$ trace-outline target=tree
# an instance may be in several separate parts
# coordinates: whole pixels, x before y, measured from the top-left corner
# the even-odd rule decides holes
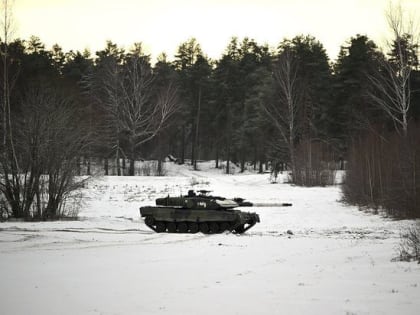
[[[51,54],[54,66],[61,75],[63,69],[66,56],[62,49],[58,44],[54,44],[52,47]]]
[[[291,40],[284,40],[279,46],[279,50],[289,49],[299,66],[297,75],[305,88],[304,93],[302,113],[302,126],[299,137],[308,139],[327,138],[327,127],[329,123],[327,113],[332,104],[331,100],[332,92],[331,88],[332,82],[331,70],[326,52],[322,44],[312,36],[304,36],[300,35],[295,37]]]
[[[173,131],[176,127],[181,115],[180,111],[176,111],[172,117],[167,121],[166,128],[158,135],[154,147],[157,149],[153,152],[157,155],[158,163],[157,175],[163,175],[164,171],[162,163],[165,155],[176,153],[177,143],[177,133]],[[173,64],[168,61],[166,54],[163,53],[158,56],[157,62],[153,68],[154,78],[154,89],[157,91],[162,91],[169,85],[173,85],[174,89],[179,90],[178,85],[178,75],[174,68]]]
[[[226,172],[230,173],[230,161],[239,162],[242,173],[245,168],[245,161],[251,159],[255,154],[255,148],[249,143],[254,142],[256,135],[256,131],[250,123],[258,116],[259,106],[258,95],[258,88],[264,80],[264,78],[268,73],[271,61],[271,57],[267,46],[260,46],[253,39],[245,38],[239,43],[237,38],[232,38],[224,54],[214,70],[215,95],[215,99],[216,114],[213,120],[217,124],[216,133],[220,133],[219,142],[223,144],[226,163]],[[219,150],[219,145],[217,145],[217,153]]]
[[[413,24],[406,19],[401,7],[390,7],[387,16],[387,21],[393,35],[388,56],[380,59],[380,66],[378,70],[368,75],[368,81],[370,88],[368,92],[369,100],[383,115],[371,128],[353,139],[348,156],[348,168],[345,185],[343,187],[345,198],[352,203],[372,207],[380,207],[393,216],[401,217],[405,216],[414,217],[419,217],[419,156],[418,152],[420,137],[419,128],[415,123],[410,121],[413,90],[411,84],[415,82],[413,75],[418,64],[418,48],[417,35],[414,31]]]
[[[9,68],[10,67],[9,48],[9,41],[12,34],[12,9],[10,1],[6,0],[2,0],[2,7],[3,11],[2,20],[2,33],[3,41],[1,47],[2,62],[3,66],[2,81],[2,103],[1,101],[2,111],[2,148],[1,166],[2,176],[0,179],[0,185],[2,194],[5,195],[6,199],[9,203],[10,207],[16,212],[18,211],[18,205],[12,201],[14,199],[7,199],[6,193],[16,195],[19,191],[14,190],[15,184],[20,184],[20,169],[16,152],[16,148],[14,140],[14,129],[12,116],[11,95],[11,84]]]
[[[384,57],[379,51],[375,43],[367,37],[363,35],[357,35],[349,40],[348,45],[341,47],[338,59],[334,67],[334,106],[331,106],[328,115],[330,117],[329,130],[329,134],[340,142],[342,154],[344,154],[349,144],[351,137],[360,131],[368,128],[368,126],[378,120],[378,111],[370,105],[368,94],[370,82],[368,77],[379,71],[381,61]]]
[[[233,146],[234,120],[234,108],[240,93],[239,92],[241,83],[239,65],[240,57],[238,39],[233,37],[221,59],[217,62],[213,77],[213,81],[215,85],[214,90],[214,106],[215,108],[213,121],[216,141],[215,145],[216,149],[216,167],[218,167],[220,152],[224,152],[224,157],[226,161],[226,174],[230,174],[230,162],[232,158]]]
[[[80,83],[85,76],[88,75],[89,71],[92,71],[94,64],[90,54],[90,50],[86,50],[82,52],[78,51],[74,52],[75,51],[70,51],[64,54],[64,62],[62,68],[62,73],[64,78],[70,80],[76,84]]]
[[[134,175],[135,171],[134,165],[138,149],[141,145],[155,137],[164,127],[167,121],[174,113],[178,107],[177,90],[172,81],[162,86],[155,85],[154,77],[148,56],[144,55],[140,44],[136,44],[129,54],[125,54],[109,41],[106,50],[98,53],[99,59],[95,71],[86,81],[97,101],[104,110],[105,117],[104,128],[111,132],[104,137],[108,150],[114,150],[116,157],[117,173],[121,176],[120,165],[120,156],[124,156],[123,163],[127,157],[130,161],[128,175]]]
[[[151,140],[164,128],[167,121],[174,113],[177,109],[178,104],[177,97],[177,91],[172,82],[154,92],[154,79],[149,62],[149,58],[142,53],[141,46],[137,46],[138,49],[133,50],[128,56],[123,64],[122,75],[122,79],[120,83],[121,96],[120,117],[121,129],[127,134],[130,151],[130,162],[129,175],[134,176],[134,163],[136,155],[136,149],[142,144]]]
[[[34,195],[35,193],[34,207],[39,218],[53,218],[60,217],[65,214],[65,204],[75,191],[82,187],[83,180],[76,179],[78,158],[83,154],[89,144],[90,135],[78,122],[80,118],[76,104],[73,99],[54,88],[40,86],[30,90],[23,99],[25,110],[23,114],[24,120],[21,129],[22,142],[29,138],[30,142],[22,148],[35,148],[29,155],[36,154],[28,161],[32,161],[29,176],[40,176],[35,178]]]
[[[250,79],[255,82],[253,86],[248,91],[245,102],[245,119],[243,123],[245,145],[247,149],[248,159],[252,159],[255,171],[257,168],[257,163],[259,163],[259,173],[263,173],[263,163],[265,163],[270,156],[269,151],[270,148],[268,144],[273,143],[271,138],[273,134],[272,129],[270,125],[270,121],[261,107],[260,103],[271,87],[269,83],[271,78],[271,64],[270,67],[260,66],[253,72],[253,78]]]
[[[209,60],[204,55],[200,45],[194,37],[186,42],[182,43],[178,48],[174,63],[175,68],[179,74],[180,96],[182,107],[183,116],[179,126],[181,137],[181,163],[184,163],[185,157],[185,152],[187,148],[187,141],[189,140],[191,151],[191,164],[194,165],[197,155],[197,149],[199,141],[199,124],[202,107],[206,105],[204,101],[208,92],[206,90],[207,82],[211,72],[211,66]]]
[[[373,75],[369,76],[370,81],[373,88],[369,95],[373,103],[383,110],[392,120],[395,124],[396,130],[401,131],[404,136],[407,136],[408,126],[408,114],[410,109],[412,92],[410,84],[411,82],[411,75],[414,69],[418,64],[417,54],[418,44],[418,34],[414,34],[414,27],[412,22],[407,21],[401,6],[392,7],[391,5],[387,13],[387,19],[388,25],[392,32],[393,38],[390,44],[391,48],[391,59],[382,61],[382,70]]]
[[[292,173],[292,180],[295,184],[304,185],[322,185],[326,182],[319,182],[323,168],[320,162],[321,152],[329,147],[321,144],[329,142],[328,135],[328,112],[331,105],[331,97],[332,93],[331,86],[331,71],[326,53],[321,43],[311,36],[297,36],[291,40],[285,39],[279,46],[279,53],[272,66],[273,76],[271,90],[262,105],[267,117],[271,122],[278,135],[273,143],[274,151],[277,156],[274,160],[274,166],[279,162],[289,162]]]
[[[297,175],[296,174],[295,146],[298,130],[298,117],[299,113],[302,109],[303,103],[303,88],[299,81],[298,72],[299,70],[297,62],[291,50],[286,47],[279,55],[273,66],[272,91],[273,94],[268,96],[265,101],[261,102],[262,108],[266,114],[268,119],[270,119],[278,135],[276,146],[287,146],[288,156],[293,176]]]
[[[329,170],[327,174],[325,163],[335,158],[330,146],[331,140],[328,133],[329,118],[328,115],[329,110],[332,105],[332,77],[328,57],[322,44],[312,36],[298,36],[290,40],[285,40],[280,45],[280,50],[288,48],[293,55],[299,66],[297,75],[301,83],[302,91],[302,106],[297,118],[298,126],[298,130],[295,141],[296,148],[295,155],[296,153],[295,166],[297,173],[293,174],[293,180],[295,184],[310,186],[315,185],[324,185],[329,182],[322,180],[322,172],[329,175],[324,178],[331,178]]]
[[[89,49],[82,52],[69,50],[71,51],[64,53],[64,62],[61,68],[60,74],[62,87],[67,89],[71,95],[73,95],[76,100],[79,112],[83,114],[82,119],[79,123],[83,125],[91,137],[90,145],[86,148],[87,150],[83,155],[83,163],[86,167],[85,175],[91,175],[91,158],[98,154],[100,148],[101,148],[99,132],[99,128],[102,116],[101,109],[96,106],[94,97],[91,92],[93,92],[88,88],[84,79],[91,73],[93,72],[94,63],[90,55]],[[82,175],[82,155],[79,160],[79,175]]]
[[[96,52],[97,57],[95,66],[83,77],[83,84],[86,91],[90,94],[101,113],[101,123],[98,129],[97,145],[99,150],[104,158],[104,162],[105,174],[108,175],[108,159],[113,155],[115,159],[115,165],[118,177],[122,174],[121,169],[121,156],[125,157],[121,143],[120,108],[120,102],[121,96],[119,87],[121,79],[121,66],[124,55],[124,50],[120,48],[115,44],[110,41],[107,41],[105,49],[101,51]]]
[[[252,39],[244,38],[239,49],[239,67],[240,75],[238,99],[234,110],[236,118],[235,121],[236,123],[234,135],[237,151],[237,155],[240,162],[240,170],[244,173],[246,160],[251,160],[251,156],[255,155],[255,147],[249,144],[254,142],[257,135],[257,131],[251,124],[252,121],[256,122],[257,113],[260,109],[257,95],[258,91],[257,86],[264,81],[264,77],[269,73],[271,65],[271,57],[267,46],[260,46]]]
[[[42,85],[31,88],[22,95],[19,116],[14,116],[13,121],[17,131],[13,134],[17,163],[20,171],[16,171],[6,163],[2,160],[2,168],[8,176],[8,180],[0,181],[0,190],[7,202],[8,208],[14,217],[34,218],[56,218],[65,214],[65,203],[74,191],[80,188],[80,181],[75,181],[76,162],[87,143],[88,135],[78,123],[79,119],[74,102],[66,95],[61,93],[55,87]]]

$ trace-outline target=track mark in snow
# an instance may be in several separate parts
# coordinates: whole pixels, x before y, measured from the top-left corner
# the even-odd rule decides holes
[[[9,228],[0,228],[0,232],[19,232],[36,233],[40,233],[47,232],[45,233],[57,232],[80,233],[88,233],[109,234],[156,234],[152,231],[135,228],[131,229],[122,229],[100,228],[101,227],[95,228],[55,228],[35,229],[25,228],[11,227]]]
[[[366,228],[345,228],[325,229],[319,228],[321,229],[297,230],[293,229],[293,234],[286,232],[289,230],[279,231],[272,230],[264,231],[255,231],[251,230],[242,235],[238,235],[238,237],[269,237],[306,238],[329,238],[352,239],[364,239],[385,240],[391,238],[400,238],[399,231],[394,231],[380,228],[376,229]]]
[[[245,276],[249,274],[254,273],[250,270],[246,270],[246,271],[236,274],[236,276]]]
[[[195,234],[197,235],[193,236],[189,234],[156,234],[159,235],[170,235],[168,236],[175,235],[186,235],[187,237],[182,239],[168,240],[165,236],[165,240],[161,242],[155,242],[149,244],[153,245],[160,245],[173,244],[182,243],[199,240],[209,237],[209,235],[199,234]],[[159,238],[154,238],[161,240],[161,237],[157,237]]]

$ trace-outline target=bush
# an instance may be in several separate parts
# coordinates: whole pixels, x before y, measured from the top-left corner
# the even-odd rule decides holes
[[[336,162],[329,162],[334,160],[334,156],[333,151],[329,145],[320,142],[310,141],[302,141],[296,149],[296,165],[294,175],[292,172],[292,182],[297,185],[310,187],[313,186],[322,186],[333,185],[335,184],[336,170]]]
[[[363,136],[353,139],[348,158],[348,167],[343,188],[344,197],[347,202],[365,207],[380,208],[390,215],[396,217],[420,217],[420,126],[411,126],[407,136],[402,136],[394,133],[381,130],[374,130]]]
[[[410,227],[406,233],[401,233],[401,240],[399,248],[399,259],[403,261],[408,261],[415,260],[420,263],[420,222],[417,223]]]
[[[65,205],[71,195],[81,187],[82,182],[74,178],[77,174],[78,157],[83,155],[89,143],[89,135],[80,123],[80,116],[76,102],[71,97],[56,89],[42,86],[29,89],[22,97],[20,115],[12,115],[13,134],[10,127],[8,141],[0,157],[0,169],[2,173],[0,180],[0,196],[2,212],[16,218],[33,219],[45,219],[58,218],[66,214]]]
[[[164,162],[159,164],[159,161],[143,161],[140,166],[138,170],[137,174],[141,176],[165,176],[167,173]]]

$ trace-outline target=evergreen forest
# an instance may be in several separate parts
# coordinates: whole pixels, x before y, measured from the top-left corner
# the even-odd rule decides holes
[[[195,38],[180,44],[172,61],[162,53],[154,63],[139,42],[126,50],[109,40],[100,51],[64,51],[58,44],[49,49],[35,36],[26,40],[1,38],[1,161],[0,206],[16,217],[57,217],[67,195],[84,183],[73,179],[78,175],[110,175],[131,176],[140,174],[135,161],[156,160],[156,174],[164,174],[163,160],[168,159],[197,168],[197,160],[214,160],[214,166],[227,174],[237,171],[273,172],[290,171],[292,184],[306,186],[328,185],[333,183],[335,170],[346,170],[343,192],[345,201],[362,207],[385,208],[390,214],[400,217],[420,217],[420,75],[418,46],[412,33],[395,32],[389,47],[384,53],[368,36],[356,34],[342,45],[338,58],[331,60],[321,42],[308,34],[282,40],[275,49],[261,44],[250,38],[232,38],[221,57],[216,60],[209,59]]]

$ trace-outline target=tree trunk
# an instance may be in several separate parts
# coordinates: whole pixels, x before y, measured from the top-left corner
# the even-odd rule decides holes
[[[226,151],[226,174],[230,174],[230,141],[228,141]]]
[[[258,154],[259,156],[258,151],[257,147],[256,146],[254,149],[254,153],[253,168],[255,172],[257,168]]]
[[[135,174],[135,161],[133,157],[131,159],[130,157],[129,170],[129,176],[134,176]]]
[[[123,156],[122,159],[122,168],[121,166],[122,170],[122,176],[126,176],[127,175],[126,168],[126,156]]]
[[[87,159],[87,175],[90,176],[91,174],[91,161],[89,156]]]
[[[219,167],[219,148],[217,144],[216,146],[216,151],[215,164],[215,168],[218,169]]]
[[[195,157],[195,142],[196,144],[195,136],[195,132],[192,137],[191,144],[191,159],[190,164],[193,165],[194,165]]]
[[[134,139],[133,137],[129,137],[131,138],[129,142],[130,144],[130,151],[129,168],[128,175],[130,176],[134,176],[135,174],[135,148]],[[125,157],[124,160],[124,167],[123,167],[125,170]]]
[[[105,158],[104,161],[104,166],[105,176],[108,176],[109,174],[109,163],[108,158]]]
[[[159,156],[158,161],[157,171],[157,175],[160,176],[162,175],[162,161],[161,156]]]
[[[201,86],[199,87],[198,104],[196,120],[196,124],[195,137],[193,147],[193,157],[192,157],[194,161],[194,170],[197,170],[197,157],[198,153],[194,151],[198,151],[199,143],[199,126],[200,122],[201,102]]]
[[[184,164],[185,162],[185,125],[183,125],[182,128],[182,133],[181,137],[182,135],[181,144],[181,159],[180,164]]]
[[[76,161],[77,165],[77,175],[80,176],[81,176],[81,162],[80,157],[77,157],[77,163]]]
[[[116,161],[117,175],[120,176],[121,176],[120,160],[119,149],[119,140],[118,143],[116,153]]]
[[[229,174],[230,172],[230,161],[228,156],[226,166],[226,174]]]

